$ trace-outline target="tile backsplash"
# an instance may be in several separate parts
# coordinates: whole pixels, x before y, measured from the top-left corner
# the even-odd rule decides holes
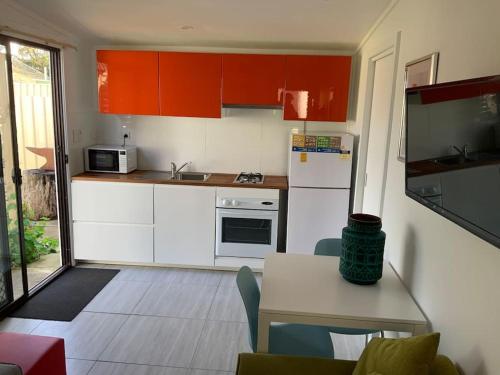
[[[97,143],[112,144],[121,144],[124,131],[130,134],[130,140],[126,143],[138,146],[138,169],[170,170],[170,161],[179,164],[188,161],[192,162],[190,169],[196,171],[228,173],[237,173],[241,171],[252,171],[266,174],[287,175],[287,159],[288,137],[292,128],[304,128],[304,122],[282,120],[282,111],[270,109],[235,109],[224,108],[222,119],[189,118],[150,116],[135,116],[129,117],[98,114],[97,135]],[[311,123],[306,124],[308,130],[346,132],[346,125],[333,123]]]

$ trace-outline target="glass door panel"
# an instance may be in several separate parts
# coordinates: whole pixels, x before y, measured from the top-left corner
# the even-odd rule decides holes
[[[50,50],[16,42],[10,42],[16,126],[17,150],[22,179],[21,189],[22,193],[22,208],[24,232],[24,250],[27,272],[28,289],[31,289],[58,270],[63,265],[60,247],[60,230],[57,188],[53,104],[51,55]]]
[[[237,243],[249,244],[270,245],[271,243],[272,228],[271,230],[272,220],[268,219],[242,218],[225,217],[222,220],[222,242]]]
[[[27,288],[25,284],[26,276],[26,271],[23,265],[23,258],[21,250],[18,222],[17,188],[12,177],[16,165],[13,147],[13,139],[11,119],[11,108],[9,88],[9,80],[6,45],[0,43],[0,153],[2,164],[0,170],[0,308],[4,307],[27,293]]]

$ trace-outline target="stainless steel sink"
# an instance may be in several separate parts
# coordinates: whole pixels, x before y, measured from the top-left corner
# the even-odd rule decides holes
[[[211,174],[207,173],[199,172],[178,172],[173,178],[172,172],[168,171],[146,171],[134,177],[135,179],[139,179],[150,180],[148,179],[157,180],[171,180],[194,181],[201,181],[201,182],[205,181],[209,178]]]
[[[173,177],[172,176],[171,172],[167,171],[145,171],[140,174],[136,175],[134,178],[139,180],[144,179],[165,180],[169,180]]]
[[[178,173],[177,173],[174,179],[180,180],[191,181],[205,181],[210,177],[210,173],[196,172],[180,172]]]

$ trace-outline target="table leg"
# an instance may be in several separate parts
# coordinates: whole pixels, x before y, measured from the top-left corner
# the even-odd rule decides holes
[[[267,316],[263,313],[259,312],[258,327],[257,350],[257,352],[262,353],[268,353],[269,335],[269,331],[271,322]]]

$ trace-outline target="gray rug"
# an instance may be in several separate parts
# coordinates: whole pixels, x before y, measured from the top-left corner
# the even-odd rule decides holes
[[[71,268],[62,274],[10,315],[11,317],[62,321],[72,321],[83,309],[107,284],[111,280],[115,277],[119,270],[86,268]]]

